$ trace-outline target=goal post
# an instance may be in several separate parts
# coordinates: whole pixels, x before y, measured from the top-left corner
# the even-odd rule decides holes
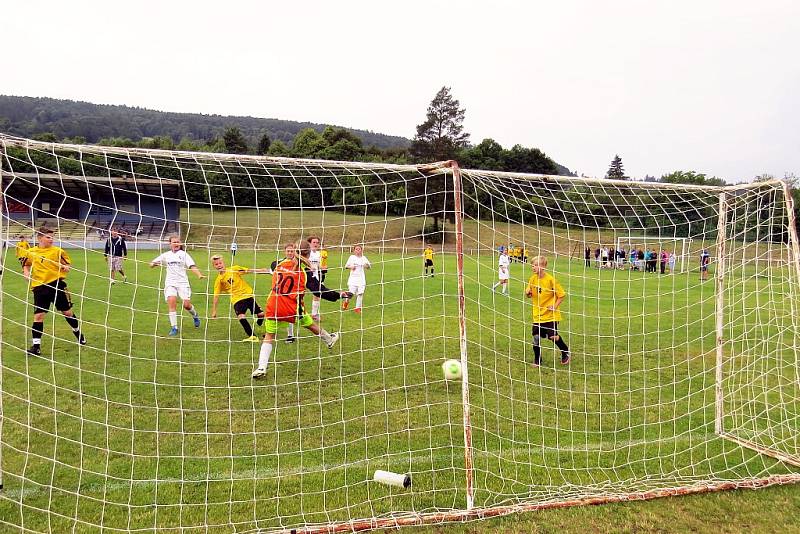
[[[92,530],[115,532],[221,530],[277,532],[344,532],[449,521],[467,521],[526,511],[800,482],[799,298],[800,258],[791,193],[779,180],[719,188],[461,169],[455,161],[418,165],[330,161],[49,143],[0,135],[3,259],[0,277],[0,473],[0,527],[34,532]],[[42,259],[42,250],[20,251],[16,237],[44,225],[56,230],[54,243],[69,255],[65,281],[85,344],[53,305],[40,328],[33,325],[34,311],[47,303],[34,298],[17,257]],[[261,324],[246,295],[267,312],[294,265],[292,244],[305,253],[312,236],[322,241],[317,272],[331,292],[292,297],[298,319],[290,335],[287,320]],[[591,269],[579,253],[600,245],[629,250],[633,245],[673,251],[687,261],[670,275],[659,270]],[[169,268],[153,263],[170,249],[176,235],[204,279],[188,271],[189,286],[171,306]],[[500,251],[511,244],[523,251],[502,280]],[[127,257],[116,260],[108,240],[112,231],[127,238]],[[460,359],[460,379],[445,379],[442,363]],[[26,354],[41,327],[40,355]],[[701,251],[708,251],[709,265],[701,269]],[[345,306],[342,291],[354,293]]]

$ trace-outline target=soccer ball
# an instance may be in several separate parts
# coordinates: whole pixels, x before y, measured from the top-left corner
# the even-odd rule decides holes
[[[443,372],[444,376],[446,380],[459,380],[462,376],[462,369],[460,360],[452,359],[448,359],[442,364]]]

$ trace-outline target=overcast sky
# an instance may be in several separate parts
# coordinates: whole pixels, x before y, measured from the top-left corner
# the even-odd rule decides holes
[[[145,107],[158,110],[261,117],[327,123],[412,138],[433,96],[445,84],[466,110],[465,126],[474,144],[491,137],[508,149],[515,144],[540,148],[558,162],[588,176],[603,176],[615,154],[620,155],[628,175],[639,178],[680,170],[694,170],[735,182],[766,173],[782,178],[786,172],[800,175],[800,2],[793,0],[721,0],[621,1],[577,0],[466,2],[405,0],[401,2],[309,0],[301,2],[227,1],[50,2],[29,0],[6,2],[2,8],[4,55],[0,77],[0,94],[41,96]]]

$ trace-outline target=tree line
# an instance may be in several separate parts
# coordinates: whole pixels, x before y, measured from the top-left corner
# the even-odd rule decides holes
[[[95,156],[83,156],[83,160],[97,158],[93,164],[111,166],[111,172],[140,174],[180,180],[183,185],[181,200],[196,206],[208,205],[218,209],[255,206],[326,207],[362,214],[426,215],[429,220],[421,231],[430,242],[442,241],[446,236],[440,221],[453,218],[452,180],[445,174],[428,176],[412,173],[388,180],[381,176],[355,176],[348,172],[327,170],[323,177],[301,170],[273,175],[254,175],[235,162],[208,167],[185,161],[180,168],[147,160],[104,162]],[[100,145],[241,154],[259,154],[284,157],[406,164],[456,159],[462,168],[553,175],[575,175],[538,149],[516,145],[507,150],[490,138],[472,146],[462,124],[466,111],[452,95],[449,87],[442,87],[431,102],[412,142],[406,146],[384,148],[368,145],[351,130],[331,126],[301,129],[288,143],[263,133],[254,142],[236,125],[229,125],[218,135],[204,141],[183,138],[177,142],[167,134],[132,139],[125,137],[105,137],[98,140]],[[492,192],[472,183],[473,194],[465,190],[465,214],[478,218],[504,216],[511,222],[526,224],[544,222],[564,226],[643,229],[670,226],[675,236],[690,236],[702,221],[705,233],[709,221],[715,217],[715,204],[699,205],[687,201],[676,207],[675,201],[649,192],[643,195],[634,187],[611,186],[598,188],[578,182],[567,187],[551,187],[543,180],[536,195]],[[18,173],[23,167],[58,168],[66,174],[81,174],[82,169],[78,154],[39,154],[28,164],[21,155],[15,166]],[[692,171],[676,171],[647,181],[704,185],[725,185],[723,180]],[[627,180],[620,156],[616,154],[605,177]],[[59,138],[53,131],[33,136],[41,140],[83,143],[81,138]],[[676,225],[674,212],[682,214]]]

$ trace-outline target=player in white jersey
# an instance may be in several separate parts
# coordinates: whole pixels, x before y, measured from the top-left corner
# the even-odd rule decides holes
[[[162,266],[166,268],[167,272],[165,280],[164,294],[169,310],[169,319],[171,328],[168,336],[176,336],[178,332],[177,309],[177,300],[179,296],[182,300],[184,308],[192,315],[195,328],[200,326],[199,314],[191,303],[191,290],[186,270],[190,270],[200,279],[205,278],[189,254],[182,249],[180,237],[172,235],[169,239],[170,250],[162,254],[150,262],[150,267]]]
[[[363,298],[363,294],[365,290],[366,284],[365,270],[371,267],[369,260],[363,254],[363,247],[360,245],[356,245],[353,250],[353,254],[348,259],[344,268],[351,270],[348,281],[349,292],[356,294],[356,306],[354,310],[357,313],[361,313]],[[349,299],[344,299],[342,305],[342,309],[347,310],[349,303]]]
[[[498,273],[499,278],[497,283],[491,287],[494,292],[498,286],[502,286],[502,293],[507,295],[508,285],[508,281],[510,277],[510,259],[504,248],[501,252],[498,262]]]
[[[320,247],[321,241],[319,237],[315,236],[311,236],[307,240],[310,250],[308,258],[311,274],[318,282],[322,283],[320,264],[321,260]],[[312,303],[311,316],[313,320],[320,321],[320,297],[315,295],[314,294]]]

